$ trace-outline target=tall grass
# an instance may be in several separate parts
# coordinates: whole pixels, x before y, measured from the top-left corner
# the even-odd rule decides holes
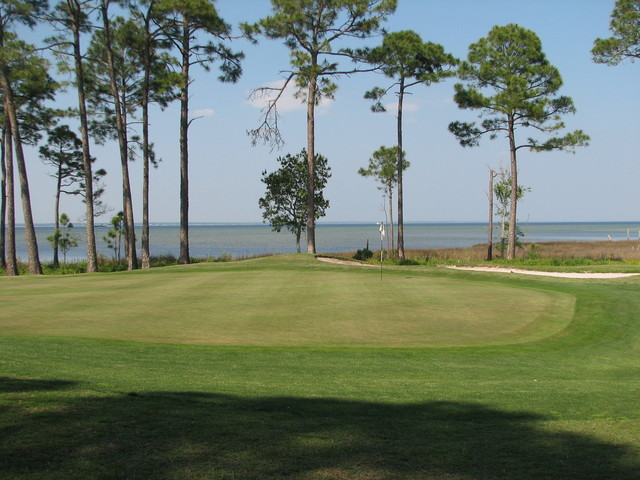
[[[493,263],[508,263],[514,265],[528,264],[533,265],[551,265],[562,266],[610,264],[623,263],[636,264],[640,263],[640,241],[599,241],[597,242],[550,242],[528,243],[524,244],[517,249],[515,260],[507,261],[501,258],[498,244],[493,248]],[[409,250],[405,252],[408,259],[426,263],[446,263],[487,262],[488,244],[480,244],[471,247],[463,248],[441,249]],[[379,254],[373,258],[379,258]]]

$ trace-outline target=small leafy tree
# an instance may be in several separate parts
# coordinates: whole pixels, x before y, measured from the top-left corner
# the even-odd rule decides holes
[[[114,254],[114,258],[117,263],[120,263],[122,258],[122,250],[125,232],[125,223],[124,212],[120,211],[116,216],[112,217],[111,222],[112,227],[103,238],[106,243],[108,248],[113,250]]]
[[[72,233],[73,225],[66,213],[62,213],[60,216],[58,221],[61,228],[56,228],[53,235],[46,237],[54,249],[58,248],[63,254],[63,263],[66,263],[67,253],[70,249],[78,246],[78,236]]]
[[[59,231],[60,223],[60,199],[62,193],[74,195],[81,193],[79,185],[83,178],[84,173],[82,159],[82,143],[75,133],[66,125],[61,125],[49,130],[47,144],[40,147],[39,152],[43,163],[52,166],[55,170],[49,175],[56,180],[56,188],[54,209],[55,213],[55,231]],[[59,247],[54,233],[52,245],[53,249],[53,266],[57,267],[59,263]]]
[[[296,236],[297,253],[301,252],[300,241],[301,235],[306,228],[308,190],[307,185],[307,152],[303,149],[298,155],[288,155],[277,159],[281,166],[277,171],[268,174],[266,170],[262,172],[262,181],[266,186],[265,196],[259,199],[259,205],[263,212],[263,221],[269,221],[275,232],[280,232],[284,226]],[[324,198],[323,191],[328,179],[331,175],[326,157],[316,153],[314,162],[315,166],[314,190],[313,194],[315,208],[314,219],[321,218],[329,206],[329,201]]]
[[[630,59],[632,62],[636,59],[640,59],[640,0],[617,0],[611,16],[610,29],[613,34],[612,37],[604,39],[596,39],[592,51],[593,58],[595,62],[611,65],[617,65],[626,59]]]
[[[512,180],[508,171],[502,167],[498,173],[499,181],[493,186],[493,191],[498,202],[498,207],[496,212],[500,219],[501,239],[500,243],[501,257],[504,258],[504,251],[509,235],[511,225],[509,221],[511,212],[512,186]],[[516,195],[517,200],[521,199],[525,193],[532,189],[518,185]],[[522,232],[518,229],[516,224],[516,229],[515,234],[517,244],[518,238],[522,236]]]
[[[378,188],[383,191],[383,196],[388,200],[389,216],[389,230],[390,234],[388,235],[389,249],[394,251],[394,234],[393,225],[394,221],[393,212],[393,192],[398,183],[397,157],[397,147],[388,147],[382,146],[372,154],[367,168],[359,168],[358,173],[365,177],[373,177],[380,185]],[[406,160],[406,153],[402,152],[403,163],[402,164],[402,170],[406,170],[411,164]]]

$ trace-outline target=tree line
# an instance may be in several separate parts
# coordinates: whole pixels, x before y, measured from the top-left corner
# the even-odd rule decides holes
[[[16,275],[15,229],[16,191],[20,192],[30,274],[42,273],[31,210],[24,146],[41,144],[46,134],[48,142],[40,148],[41,157],[56,169],[57,198],[64,193],[81,196],[86,208],[87,272],[98,271],[94,220],[101,211],[101,179],[105,172],[91,155],[91,145],[117,141],[122,173],[122,228],[127,268],[149,267],[149,172],[157,160],[152,141],[150,105],[164,108],[172,102],[180,103],[179,141],[180,145],[180,263],[189,263],[189,128],[194,119],[189,118],[190,87],[194,68],[218,68],[220,82],[236,82],[242,74],[243,53],[232,48],[234,39],[241,36],[255,42],[262,38],[284,41],[292,56],[282,85],[256,88],[251,95],[267,100],[256,126],[248,132],[253,142],[282,147],[278,107],[286,87],[293,85],[306,106],[307,144],[302,154],[280,159],[284,170],[300,170],[299,159],[303,156],[305,192],[318,192],[328,176],[327,160],[315,150],[315,108],[323,98],[334,98],[339,77],[364,72],[381,72],[388,81],[364,93],[375,111],[385,111],[381,100],[388,94],[397,95],[396,145],[379,149],[361,174],[378,179],[389,202],[389,213],[393,224],[392,194],[396,190],[397,244],[398,257],[404,258],[402,172],[410,165],[403,150],[403,99],[411,90],[457,76],[454,99],[460,108],[478,111],[481,123],[452,122],[448,128],[464,147],[477,146],[482,136],[507,137],[510,154],[510,196],[508,258],[515,254],[518,191],[517,152],[524,148],[534,151],[569,150],[588,144],[589,137],[580,130],[564,134],[563,115],[576,112],[571,98],[556,95],[563,82],[558,70],[548,62],[536,33],[514,24],[494,27],[487,36],[470,45],[467,59],[462,61],[447,53],[442,45],[423,41],[414,31],[385,32],[383,26],[396,9],[398,0],[271,0],[272,13],[258,22],[241,24],[237,36],[220,15],[213,0],[62,0],[51,6],[46,0],[4,0],[0,5],[0,66],[2,149],[2,197],[0,259],[8,275]],[[593,52],[595,62],[615,64],[627,58],[638,58],[640,0],[618,0],[611,17],[612,38],[596,40]],[[298,219],[301,198],[304,205],[304,225],[294,231],[299,242],[301,232],[306,232],[307,252],[315,253],[315,222],[329,204],[317,193],[297,196]],[[143,160],[141,260],[137,258],[129,165],[134,156]],[[68,109],[50,107],[63,85],[54,76],[50,57],[56,58],[58,71],[72,78],[67,87],[77,92],[77,105]],[[37,46],[18,37],[19,27],[33,28],[43,24],[51,26],[56,33]],[[355,42],[382,35],[380,46],[358,49]],[[515,133],[528,128],[545,137],[520,140]],[[78,119],[78,133],[63,124],[66,118]],[[263,173],[265,185],[282,185],[282,181]],[[267,194],[261,208],[272,208]],[[273,228],[287,226],[280,217]]]

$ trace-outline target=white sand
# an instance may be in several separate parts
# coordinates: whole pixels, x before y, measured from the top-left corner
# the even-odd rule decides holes
[[[639,275],[638,273],[605,273],[583,272],[561,272],[539,271],[528,270],[513,268],[487,267],[471,267],[445,266],[443,267],[460,270],[478,271],[497,273],[510,273],[545,276],[579,279],[606,279],[621,278]]]
[[[362,262],[345,260],[328,257],[324,257],[318,256],[317,260],[329,263],[344,265],[356,266],[373,267],[377,267],[378,265],[371,264]]]
[[[579,279],[609,279],[629,277],[640,275],[637,273],[604,273],[582,272],[560,272],[540,271],[528,270],[513,268],[489,267],[469,267],[447,266],[442,267],[451,269],[497,273],[510,273],[532,275]],[[320,261],[343,265],[371,267],[377,267],[377,265],[354,261],[344,260],[327,257],[315,257]]]

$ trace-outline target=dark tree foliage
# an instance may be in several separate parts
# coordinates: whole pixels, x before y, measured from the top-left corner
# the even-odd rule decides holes
[[[49,175],[56,180],[56,188],[54,210],[54,218],[56,231],[59,227],[60,209],[60,200],[62,194],[85,197],[85,174],[83,162],[82,143],[76,134],[66,125],[60,125],[49,130],[47,143],[39,148],[40,156],[44,164],[53,167],[53,172]],[[104,169],[93,170],[93,181],[94,211],[98,212],[105,209],[99,197],[104,193],[104,188],[100,186],[100,180],[107,174]],[[56,238],[52,241],[53,251],[53,264],[56,268],[59,263],[58,246]],[[93,164],[96,158],[91,158]]]
[[[610,65],[617,65],[626,59],[628,59],[632,62],[640,58],[640,0],[617,0],[611,16],[610,29],[613,36],[605,39],[596,39],[592,51],[594,61],[598,63],[604,63]]]
[[[307,200],[309,195],[307,185],[307,171],[306,164],[307,152],[303,149],[298,155],[288,155],[277,159],[281,166],[278,170],[267,174],[266,170],[262,172],[262,181],[266,186],[265,196],[259,199],[259,205],[263,212],[263,221],[268,221],[275,231],[280,232],[284,227],[296,236],[297,253],[300,253],[300,239],[306,228],[306,222]],[[315,157],[314,200],[315,209],[314,216],[316,220],[324,216],[326,210],[329,206],[329,201],[324,198],[323,191],[331,174],[326,157],[316,153]]]
[[[395,250],[394,239],[393,192],[397,185],[398,181],[397,156],[397,147],[388,147],[382,146],[373,153],[369,161],[367,168],[359,168],[358,173],[365,177],[373,177],[380,185],[378,188],[383,191],[383,195],[388,199],[389,217],[389,230],[388,241],[390,250]],[[406,158],[406,152],[402,152],[403,161],[402,170],[406,170],[411,164]]]

